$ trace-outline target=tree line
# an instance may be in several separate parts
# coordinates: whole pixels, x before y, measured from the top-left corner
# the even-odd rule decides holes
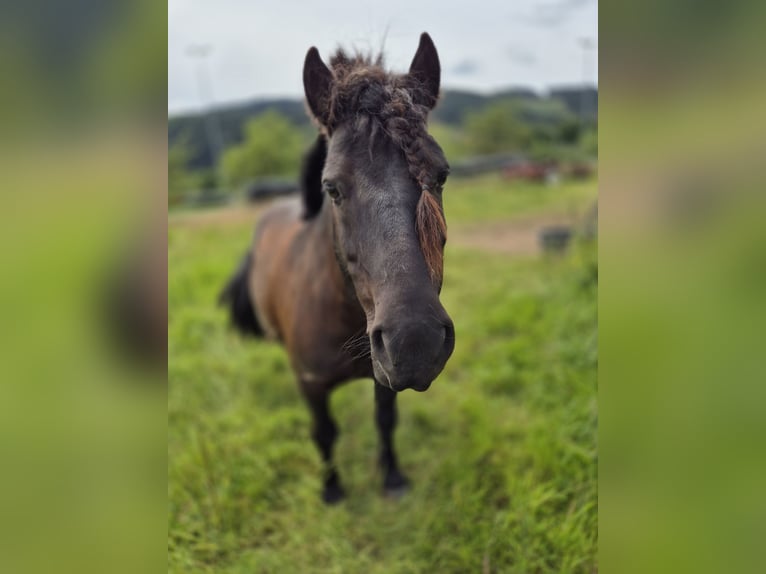
[[[590,94],[591,109],[583,107],[582,95],[572,91],[565,97],[538,97],[519,92],[510,92],[482,103],[478,98],[487,98],[466,92],[448,92],[434,114],[428,129],[443,148],[449,162],[457,162],[470,157],[512,151],[541,161],[581,160],[594,158],[597,154],[596,92]],[[242,122],[235,131],[232,111],[223,125],[226,145],[217,164],[200,162],[200,148],[209,153],[204,135],[183,127],[190,119],[171,120],[169,127],[168,182],[170,202],[179,202],[185,193],[213,189],[231,191],[240,190],[250,182],[266,177],[296,178],[302,154],[314,136],[315,130],[305,117],[284,104],[276,108],[265,108]]]

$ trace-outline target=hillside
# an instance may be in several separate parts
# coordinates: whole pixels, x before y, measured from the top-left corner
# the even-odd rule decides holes
[[[461,90],[446,90],[432,116],[433,121],[455,126],[461,125],[469,113],[481,110],[490,104],[503,100],[515,100],[533,103],[532,108],[540,112],[531,114],[524,120],[534,123],[547,121],[545,110],[557,107],[562,103],[573,114],[580,115],[582,102],[589,121],[595,121],[598,102],[598,92],[594,87],[583,91],[582,87],[555,87],[546,96],[524,88],[514,88],[487,95]],[[310,132],[311,128],[302,100],[282,98],[258,100],[221,107],[215,110],[226,146],[241,142],[244,124],[249,120],[268,110],[274,110],[283,115],[296,125]],[[196,169],[210,167],[212,163],[205,137],[204,117],[199,114],[170,117],[168,123],[168,139],[170,147],[184,137],[191,152],[189,167]]]

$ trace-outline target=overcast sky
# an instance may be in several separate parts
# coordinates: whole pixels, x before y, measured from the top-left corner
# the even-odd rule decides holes
[[[597,44],[597,0],[554,0],[548,1],[516,0],[444,1],[400,0],[168,0],[168,108],[171,113],[199,109],[203,102],[195,77],[195,63],[187,54],[190,45],[211,45],[206,64],[212,83],[216,104],[273,96],[302,97],[302,65],[307,49],[315,44],[325,60],[338,45],[378,51],[384,39],[387,64],[394,70],[405,71],[413,57],[421,31],[431,33],[442,63],[442,86],[488,92],[512,86],[530,87],[540,91],[561,84],[597,83],[597,51],[591,50],[585,62],[578,38],[590,38]]]

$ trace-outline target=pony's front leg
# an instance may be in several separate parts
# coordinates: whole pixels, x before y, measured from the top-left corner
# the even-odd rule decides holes
[[[393,444],[393,433],[397,423],[396,392],[376,382],[374,383],[375,393],[375,401],[376,421],[380,439],[380,464],[384,474],[383,488],[386,494],[395,496],[403,494],[408,489],[409,481],[400,471]]]
[[[333,449],[338,433],[337,426],[329,413],[329,392],[323,388],[315,390],[303,382],[302,388],[313,417],[312,437],[320,452],[323,463],[323,480],[322,499],[329,504],[337,503],[345,497],[345,492],[341,484],[339,476],[333,461]]]

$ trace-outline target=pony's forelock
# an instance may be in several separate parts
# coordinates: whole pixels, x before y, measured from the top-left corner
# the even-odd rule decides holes
[[[446,241],[446,222],[441,208],[438,201],[430,191],[424,187],[417,205],[416,216],[416,226],[422,251],[430,274],[431,280],[440,284],[443,279],[443,248]]]

